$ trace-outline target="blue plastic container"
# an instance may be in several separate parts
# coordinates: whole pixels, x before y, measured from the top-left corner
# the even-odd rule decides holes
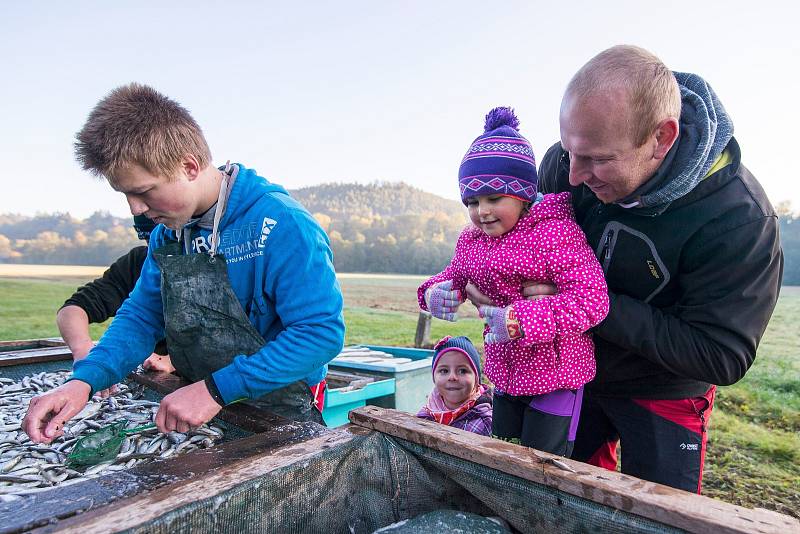
[[[376,398],[391,395],[395,392],[395,379],[385,378],[367,384],[362,387],[350,390],[346,387],[342,388],[328,388],[326,392],[325,404],[322,415],[327,426],[336,427],[348,423],[348,414],[350,410],[364,406],[370,401]]]
[[[367,404],[396,409],[414,414],[418,412],[425,402],[427,396],[433,387],[431,372],[431,366],[433,354],[432,350],[387,346],[365,345],[358,346],[387,353],[397,358],[411,359],[396,363],[388,359],[380,362],[366,363],[358,361],[343,361],[336,358],[329,363],[329,367],[333,370],[338,370],[370,376],[380,379],[393,379],[395,389],[391,393],[369,398]]]

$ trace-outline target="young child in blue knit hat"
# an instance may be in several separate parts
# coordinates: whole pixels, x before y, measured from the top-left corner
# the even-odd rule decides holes
[[[594,347],[589,329],[601,322],[608,312],[609,300],[602,269],[575,219],[569,193],[543,195],[537,192],[538,179],[532,146],[518,131],[519,122],[511,108],[499,107],[487,114],[483,133],[472,142],[459,167],[459,184],[462,201],[468,209],[472,226],[461,232],[453,259],[445,270],[429,279],[417,289],[420,307],[440,319],[455,321],[458,306],[465,301],[465,287],[471,282],[494,303],[479,310],[487,325],[484,331],[486,374],[495,387],[492,434],[498,438],[566,456],[571,453],[577,427],[583,385],[595,377]],[[558,294],[535,300],[524,299],[523,281],[547,282],[556,286]]]
[[[481,372],[480,357],[475,347],[467,337],[454,337],[446,336],[436,344],[432,367],[434,387],[417,417],[427,419],[482,435],[490,435],[492,428],[492,398],[490,390],[481,382]]]

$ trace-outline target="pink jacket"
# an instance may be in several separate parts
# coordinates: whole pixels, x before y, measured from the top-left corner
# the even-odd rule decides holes
[[[576,389],[595,378],[594,347],[589,329],[601,322],[609,311],[609,297],[602,269],[579,226],[575,221],[569,193],[544,195],[543,200],[533,206],[529,214],[521,218],[512,230],[497,238],[489,237],[480,228],[468,227],[459,236],[453,260],[444,271],[432,277],[418,288],[419,307],[427,311],[423,293],[431,284],[452,279],[454,289],[464,290],[468,282],[472,282],[498,306],[504,307],[512,305],[524,333],[523,337],[508,343],[485,344],[485,373],[499,391],[512,395],[538,395],[561,389]],[[537,300],[525,300],[522,294],[522,282],[529,280],[553,283],[559,292],[555,295]]]

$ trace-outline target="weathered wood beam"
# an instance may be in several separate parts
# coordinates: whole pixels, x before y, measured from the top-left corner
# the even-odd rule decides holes
[[[69,348],[65,346],[57,346],[57,347],[33,349],[21,350],[11,350],[0,353],[0,367],[5,367],[9,366],[31,364],[54,361],[72,361],[72,354]]]

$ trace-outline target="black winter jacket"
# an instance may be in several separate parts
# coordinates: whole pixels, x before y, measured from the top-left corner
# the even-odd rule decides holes
[[[698,183],[692,191],[671,203],[666,210],[655,216],[637,214],[636,209],[625,209],[615,204],[603,205],[585,184],[574,188],[568,184],[568,162],[559,143],[548,149],[539,169],[539,189],[544,193],[571,191],[577,220],[604,269],[611,299],[610,314],[595,330],[597,376],[586,388],[593,394],[620,397],[671,399],[702,395],[711,384],[728,385],[741,379],[755,359],[756,349],[777,301],[782,276],[783,258],[779,240],[777,217],[760,184],[742,164],[738,143],[732,138],[727,147],[733,162]]]
[[[144,245],[133,248],[126,254],[115,261],[104,273],[101,277],[81,287],[70,297],[66,300],[62,307],[70,305],[78,306],[86,312],[90,323],[100,323],[115,315],[117,311],[133,289],[140,275],[142,267],[147,255],[148,248]],[[167,353],[164,341],[160,341],[156,346],[155,352],[163,355]]]

